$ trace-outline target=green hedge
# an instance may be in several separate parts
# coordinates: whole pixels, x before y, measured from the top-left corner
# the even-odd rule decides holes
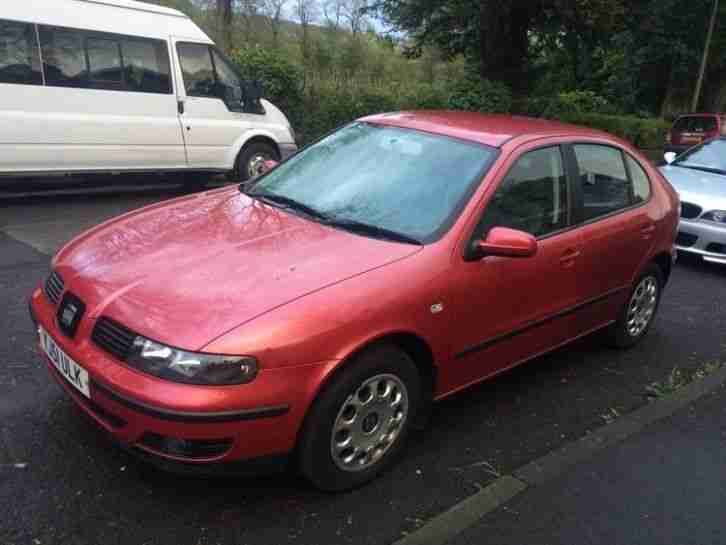
[[[662,119],[645,119],[632,116],[622,116],[588,113],[571,112],[561,114],[556,118],[560,121],[602,130],[629,141],[637,147],[644,149],[656,149],[663,147],[664,137],[671,124]]]

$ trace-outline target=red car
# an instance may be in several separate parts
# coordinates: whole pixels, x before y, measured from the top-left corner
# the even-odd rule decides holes
[[[666,153],[671,152],[679,154],[706,141],[726,134],[726,118],[725,114],[709,113],[692,114],[684,115],[677,118],[671,129],[666,135],[664,150]]]
[[[458,112],[420,112],[373,115],[341,128],[267,172],[246,188],[232,187],[186,196],[125,214],[96,227],[67,244],[53,259],[51,276],[32,294],[31,307],[51,374],[97,423],[130,449],[150,459],[197,467],[218,462],[242,461],[244,468],[293,456],[303,474],[319,488],[339,491],[372,479],[400,454],[411,428],[423,422],[430,404],[591,332],[605,328],[615,346],[629,346],[642,339],[651,324],[674,257],[678,198],[659,173],[629,144],[601,132],[539,120]]]

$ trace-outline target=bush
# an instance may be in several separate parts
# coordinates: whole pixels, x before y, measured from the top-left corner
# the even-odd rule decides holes
[[[606,98],[602,97],[591,91],[583,90],[573,90],[575,91],[562,92],[553,97],[540,99],[534,99],[531,108],[542,108],[542,111],[537,114],[544,117],[553,118],[568,114],[587,113],[614,114],[615,110]]]
[[[288,117],[293,126],[299,123],[303,100],[303,96],[301,87],[302,73],[295,65],[290,62],[280,53],[273,50],[255,46],[234,50],[231,54],[231,60],[235,62],[243,78],[262,81],[265,89],[265,97],[281,109]]]
[[[512,102],[511,92],[507,86],[502,83],[485,79],[471,73],[454,84],[451,95],[448,101],[448,107],[451,109],[483,112],[490,113],[506,113],[511,110]]]
[[[606,115],[595,113],[566,113],[558,116],[558,120],[605,131],[619,137],[629,141],[637,147],[644,149],[654,149],[662,147],[665,133],[670,129],[670,124],[662,119],[645,119],[633,116],[624,116]]]

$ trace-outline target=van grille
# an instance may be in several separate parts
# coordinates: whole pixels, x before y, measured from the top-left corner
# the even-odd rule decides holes
[[[681,217],[687,219],[692,219],[696,218],[702,214],[702,208],[694,204],[686,202],[681,202]]]
[[[92,332],[92,340],[100,347],[113,355],[124,362],[129,354],[137,334],[118,323],[106,317],[101,317],[98,320]]]
[[[57,272],[53,271],[46,280],[44,287],[44,292],[52,304],[57,305],[64,290],[64,282],[61,276]]]

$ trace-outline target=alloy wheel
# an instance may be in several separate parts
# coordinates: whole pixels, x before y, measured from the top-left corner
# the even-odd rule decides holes
[[[369,468],[378,462],[396,441],[408,417],[409,411],[409,396],[405,385],[397,376],[390,374],[380,374],[367,379],[346,400],[342,405],[333,425],[331,440],[331,455],[336,465],[344,471],[355,472]]]

